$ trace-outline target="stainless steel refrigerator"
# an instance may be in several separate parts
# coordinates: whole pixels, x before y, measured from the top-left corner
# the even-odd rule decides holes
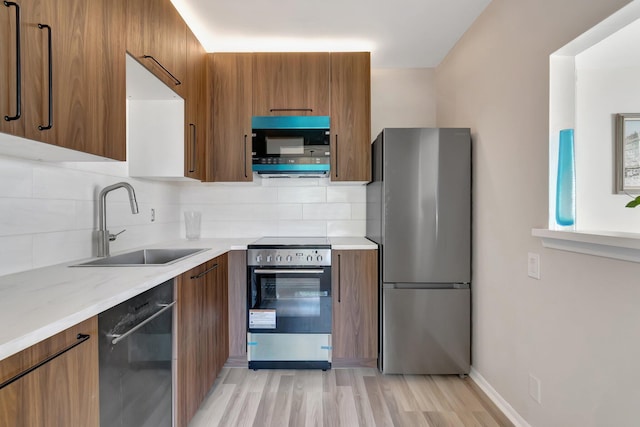
[[[379,367],[383,373],[426,374],[468,374],[470,367],[470,335],[471,181],[471,142],[469,128],[385,128],[372,144],[372,182],[367,185],[367,237],[379,244],[380,266],[380,342]]]

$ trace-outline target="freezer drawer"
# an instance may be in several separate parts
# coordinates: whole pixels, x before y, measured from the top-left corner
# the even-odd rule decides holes
[[[382,346],[381,353],[380,368],[384,374],[468,374],[470,369],[470,289],[391,289],[384,286],[383,291],[381,340]]]

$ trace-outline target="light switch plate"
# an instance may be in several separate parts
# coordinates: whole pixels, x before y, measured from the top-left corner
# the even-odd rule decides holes
[[[528,276],[540,280],[540,254],[528,252]]]

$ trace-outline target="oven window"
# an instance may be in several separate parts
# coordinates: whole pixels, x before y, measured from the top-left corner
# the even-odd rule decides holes
[[[260,291],[261,298],[254,308],[261,309],[275,309],[278,317],[319,317],[321,313],[321,298],[329,296],[327,290],[321,290],[321,282],[319,278],[285,278],[269,276],[264,276],[260,278]]]

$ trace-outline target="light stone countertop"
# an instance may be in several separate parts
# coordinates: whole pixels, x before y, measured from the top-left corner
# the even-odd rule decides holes
[[[203,239],[195,241],[177,240],[146,246],[150,248],[209,248],[204,252],[190,256],[179,262],[163,266],[105,267],[69,267],[88,260],[80,260],[8,275],[0,277],[0,361],[78,323],[83,321],[214,258],[231,250],[243,250],[257,238],[219,239]],[[375,244],[363,237],[329,237],[333,249],[378,249]],[[133,248],[123,252],[137,250]]]

